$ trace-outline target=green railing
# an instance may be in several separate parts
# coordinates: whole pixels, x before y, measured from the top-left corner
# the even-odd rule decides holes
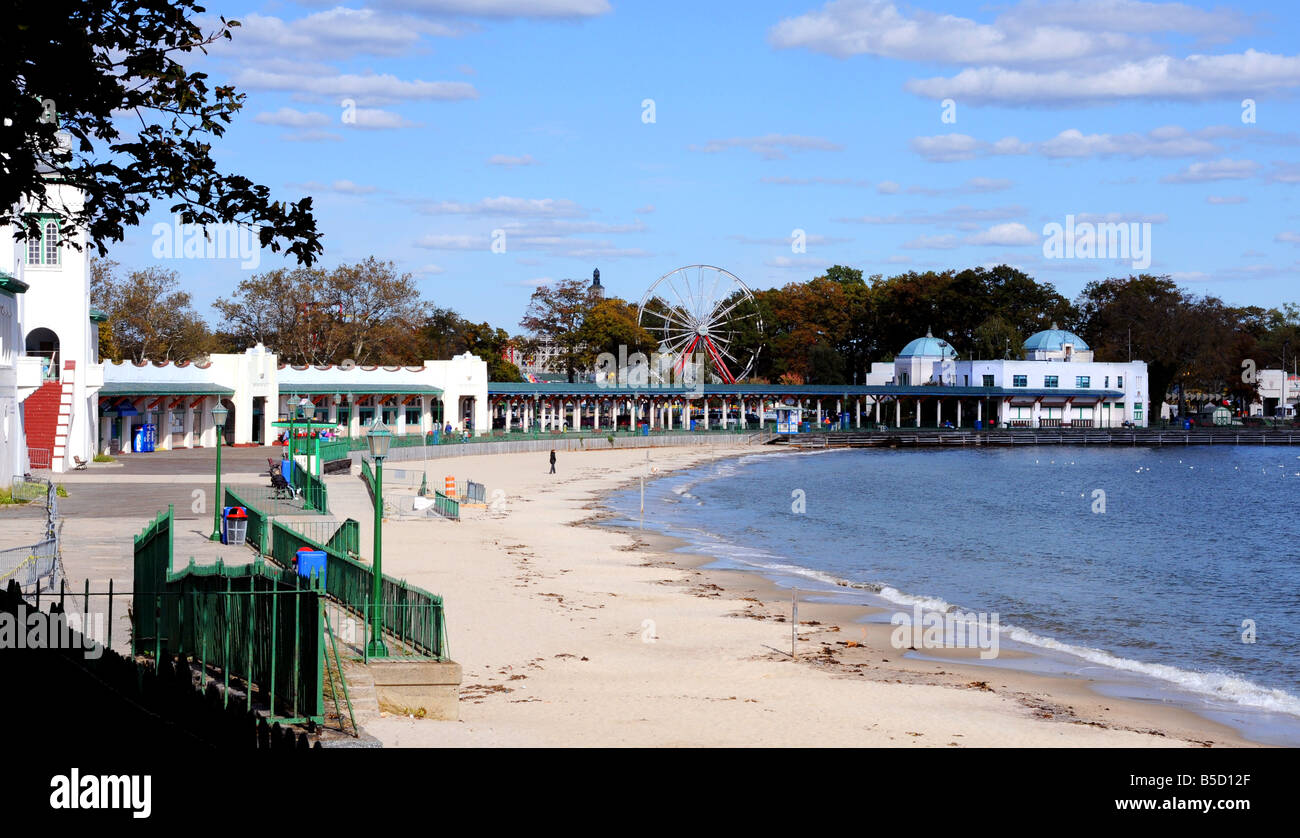
[[[385,575],[382,580],[381,590],[384,625],[396,638],[423,656],[446,660],[445,617],[442,598]],[[308,538],[280,521],[272,523],[272,559],[282,567],[291,568],[298,549],[323,550],[326,554],[326,577],[325,592],[360,618],[367,618],[373,590],[373,571],[336,549]]]
[[[319,455],[322,463],[327,463],[335,460],[348,459],[352,448],[349,439],[338,439],[320,443],[319,448]]]
[[[169,505],[168,509],[161,513],[134,538],[134,581],[132,611],[133,626],[132,631],[133,653],[136,648],[154,648],[159,640],[157,598],[164,592],[171,564],[174,522],[174,505]]]
[[[375,475],[370,465],[369,460],[362,459],[360,472],[368,490],[372,506],[375,504],[376,495]]]
[[[291,485],[297,490],[301,492],[305,503],[317,512],[328,513],[328,503],[327,490],[323,481],[295,461],[291,470],[292,478]]]
[[[440,515],[447,518],[458,521],[460,520],[460,504],[457,499],[446,496],[442,492],[435,490],[434,505],[435,511]]]
[[[161,656],[181,655],[197,661],[205,673],[209,666],[223,673],[228,701],[231,676],[257,686],[273,716],[301,721],[324,722],[323,682],[324,664],[323,606],[318,582],[265,565],[261,559],[251,565],[227,567],[220,562],[213,566],[197,566],[192,562],[182,573],[168,575],[164,594],[157,598],[162,638],[157,647]]]

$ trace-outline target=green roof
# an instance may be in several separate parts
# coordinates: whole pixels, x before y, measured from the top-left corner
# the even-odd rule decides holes
[[[363,395],[404,395],[417,394],[438,395],[444,393],[441,388],[423,384],[382,385],[351,382],[325,385],[319,384],[303,385],[281,382],[278,388],[283,395],[324,395],[349,393]]]
[[[95,322],[106,322],[108,319],[108,315],[102,310],[92,307],[89,314],[91,320]]]
[[[17,294],[26,292],[30,288],[28,284],[4,272],[0,271],[0,292],[5,292],[12,296]]]
[[[235,394],[233,389],[212,384],[202,383],[179,383],[171,382],[161,383],[107,382],[98,390],[98,395],[106,397],[131,396],[186,395],[212,395],[229,396]]]

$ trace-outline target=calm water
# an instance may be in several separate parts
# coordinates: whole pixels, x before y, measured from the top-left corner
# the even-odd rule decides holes
[[[855,450],[808,454],[752,455],[648,481],[646,525],[688,540],[691,550],[713,556],[720,567],[759,569],[802,588],[832,590],[836,579],[867,586],[863,601],[885,604],[996,612],[1004,629],[1003,647],[1033,646],[1054,668],[1114,681],[1102,690],[1144,699],[1182,702],[1264,741],[1300,742],[1300,530],[1294,514],[1300,497],[1300,447],[1041,448],[909,451]],[[613,508],[635,519],[640,495],[634,490],[610,498]],[[1255,621],[1256,643],[1242,642],[1244,620]],[[792,512],[795,490],[803,491],[805,513]],[[1094,512],[1097,489],[1104,491],[1105,513]]]

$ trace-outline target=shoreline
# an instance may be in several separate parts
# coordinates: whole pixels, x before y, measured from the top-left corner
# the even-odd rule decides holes
[[[623,517],[606,505],[610,493],[636,486],[646,463],[644,450],[569,452],[554,480],[528,455],[489,455],[444,462],[463,475],[503,488],[509,500],[505,514],[483,514],[458,523],[392,522],[385,526],[386,570],[447,597],[452,656],[464,667],[460,722],[440,723],[387,715],[365,725],[387,745],[689,745],[714,746],[835,744],[865,746],[1259,746],[1231,728],[1183,708],[1098,695],[1082,680],[964,662],[959,649],[939,660],[900,657],[889,644],[890,625],[859,622],[872,608],[860,603],[800,600],[799,660],[790,660],[789,589],[755,572],[707,567],[712,558],[681,552],[686,543],[655,531],[612,524]],[[651,448],[656,479],[681,470],[760,451],[728,445],[715,449]],[[442,549],[428,556],[430,528]]]
[[[683,565],[705,576],[723,596],[738,594],[747,599],[757,598],[766,609],[753,617],[789,623],[792,588],[799,592],[799,655],[807,661],[815,649],[819,665],[834,664],[847,669],[888,662],[915,677],[944,673],[945,666],[976,683],[998,679],[1018,681],[1016,697],[1034,710],[1056,705],[1055,715],[1062,715],[1077,723],[1144,732],[1162,729],[1157,718],[1169,714],[1178,718],[1165,720],[1166,733],[1200,744],[1198,729],[1205,727],[1224,744],[1241,747],[1292,747],[1249,737],[1248,733],[1208,714],[1230,712],[1203,706],[1207,699],[1189,691],[1181,691],[1150,674],[1126,672],[1103,663],[1093,663],[1069,651],[1044,648],[1003,636],[998,658],[988,662],[977,661],[978,649],[896,649],[890,641],[892,624],[868,621],[871,616],[912,610],[902,603],[836,602],[832,600],[849,598],[884,599],[873,586],[864,586],[792,563],[808,576],[773,569],[714,566],[721,560],[703,553],[685,539],[656,530],[649,534],[627,522],[629,517],[611,508],[608,498],[636,483],[635,479],[603,493],[588,524],[657,545],[650,551],[683,558]],[[830,451],[815,448],[804,452],[758,450],[735,452],[725,457],[734,460],[765,453],[810,456]],[[1072,663],[1107,673],[1094,678],[1055,670]],[[1103,721],[1101,713],[1116,713],[1112,705],[1124,707],[1121,714],[1134,720]],[[1054,700],[1064,693],[1085,707],[1082,711]],[[1023,665],[1043,664],[1049,671],[1032,671]],[[1240,713],[1268,712],[1241,705]],[[1109,696],[1096,687],[1106,687],[1120,692]],[[952,685],[952,679],[927,683]],[[810,588],[797,585],[800,580],[809,582]],[[903,594],[915,599],[925,594]],[[1149,693],[1143,698],[1133,692]]]

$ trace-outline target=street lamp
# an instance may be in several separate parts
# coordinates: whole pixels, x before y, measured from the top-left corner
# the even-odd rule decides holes
[[[221,448],[224,425],[229,412],[219,399],[211,412],[214,422],[216,437],[216,491],[214,503],[214,527],[210,537],[210,541],[220,541],[220,513],[222,505],[221,470]]]
[[[372,657],[387,657],[388,651],[383,641],[382,596],[382,513],[383,505],[382,492],[383,462],[389,451],[392,434],[377,415],[366,436],[369,452],[375,463],[374,532],[373,544],[372,625],[371,639],[367,647],[367,656]]]

